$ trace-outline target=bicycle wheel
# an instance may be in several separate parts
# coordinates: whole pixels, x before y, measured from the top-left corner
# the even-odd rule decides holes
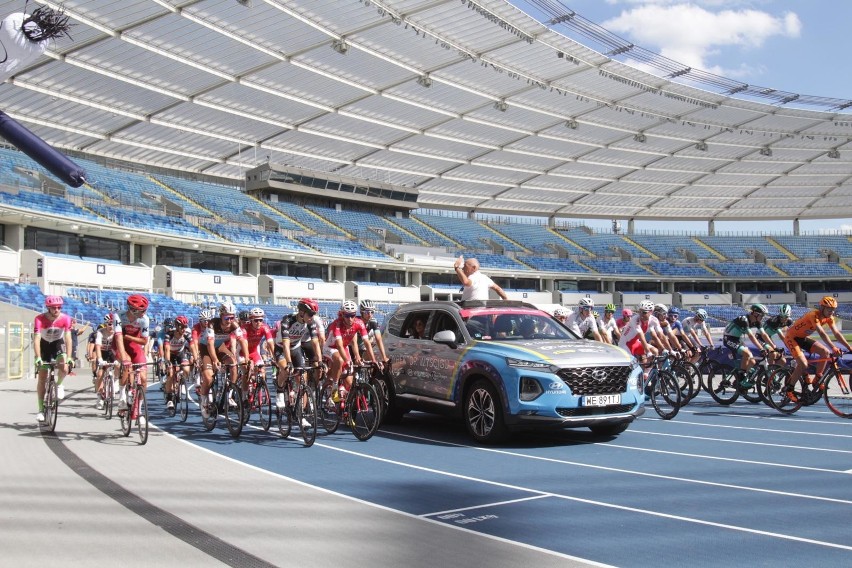
[[[54,379],[50,377],[45,393],[44,403],[45,425],[45,431],[54,433],[58,417],[58,404],[57,385]]]
[[[336,389],[331,383],[321,389],[318,407],[318,412],[320,420],[327,433],[332,434],[338,429],[340,422],[340,403],[334,401]]]
[[[291,391],[291,384],[288,378],[283,387],[279,387],[278,392],[284,392],[284,406],[277,406],[277,415],[279,432],[284,438],[288,438],[292,430],[294,414],[290,400],[289,392]]]
[[[849,387],[849,379],[838,373],[834,369],[830,369],[826,373],[822,382],[822,387],[825,402],[829,409],[838,416],[844,418],[848,419],[852,418],[852,394]]]
[[[206,396],[207,417],[206,418],[202,412],[202,421],[205,431],[212,431],[216,424],[218,417],[218,407],[216,403],[216,399],[213,395],[213,391],[211,386],[211,391]],[[199,398],[199,405],[204,403],[201,396]]]
[[[189,385],[186,377],[182,377],[182,378],[176,389],[177,393],[180,421],[183,422],[187,421],[189,410]]]
[[[268,431],[271,425],[272,419],[272,411],[271,396],[265,377],[259,384],[254,394],[255,398],[255,404],[257,405],[260,424],[264,431]]]
[[[674,418],[677,414],[681,405],[681,390],[677,379],[671,372],[664,370],[660,370],[652,380],[650,387],[650,395],[652,406],[660,417],[666,420]]]
[[[739,395],[736,378],[735,369],[731,368],[717,368],[707,377],[707,388],[712,398],[718,403],[722,405],[729,405],[736,401]]]
[[[144,389],[140,385],[136,389],[136,397],[135,401],[136,411],[136,423],[141,445],[145,445],[147,443],[149,430],[149,420],[148,409],[146,401],[146,394]]]
[[[801,399],[804,388],[804,381],[801,377],[793,389],[793,397],[789,396],[784,390],[792,371],[785,367],[777,370],[766,382],[768,386],[764,393],[770,402],[772,407],[784,414],[792,414],[799,410],[802,406]]]
[[[104,399],[104,415],[107,420],[111,419],[113,414],[114,384],[112,373],[108,373],[106,377],[103,379]]]
[[[697,365],[688,361],[682,361],[680,365],[686,373],[692,385],[691,393],[689,397],[690,400],[694,399],[699,393],[703,387],[702,383],[701,374]]]
[[[759,386],[758,386],[760,379],[760,368],[755,368],[747,373],[746,377],[738,382],[739,395],[752,404],[756,404],[762,401]]]
[[[378,429],[380,416],[380,404],[379,396],[375,389],[369,384],[360,384],[353,387],[347,398],[348,423],[351,430],[358,440],[365,441],[371,438]]]
[[[132,391],[127,393],[127,408],[119,411],[119,415],[121,423],[121,429],[122,433],[125,437],[129,436],[132,425],[131,413],[133,406],[133,396]],[[127,389],[126,386],[121,388]]]
[[[299,390],[299,393],[296,399],[296,405],[297,409],[296,416],[304,443],[306,447],[312,446],[316,438],[318,418],[316,400],[313,388],[302,385]]]
[[[672,364],[670,371],[676,380],[680,391],[681,391],[681,404],[686,406],[693,396],[693,383],[688,371],[683,367],[681,363]]]
[[[223,404],[223,408],[227,428],[232,437],[236,439],[240,436],[243,426],[243,407],[242,394],[240,388],[230,383],[224,389],[225,395]]]

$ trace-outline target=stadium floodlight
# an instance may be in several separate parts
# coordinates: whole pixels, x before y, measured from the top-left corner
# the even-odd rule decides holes
[[[772,156],[772,152],[771,148],[767,147],[764,147],[760,149],[759,154],[763,156],[770,157]]]
[[[699,141],[701,142],[696,143],[695,148],[697,150],[706,152],[708,149],[707,143],[703,141]]]
[[[833,148],[827,153],[827,157],[833,159],[838,159],[840,158],[840,154],[837,148]]]
[[[506,112],[508,108],[508,107],[507,103],[503,100],[499,100],[494,103],[494,108],[499,111],[502,112]]]
[[[633,138],[635,142],[641,143],[645,143],[647,140],[646,135],[642,132],[637,132],[639,133],[635,134]]]
[[[332,49],[338,53],[345,55],[349,49],[349,45],[343,40],[334,40],[332,43]]]
[[[242,5],[247,7],[251,7],[252,5],[252,0],[237,0],[238,3]]]
[[[573,117],[566,122],[565,126],[570,129],[576,130],[579,126],[579,124]]]
[[[428,88],[432,86],[432,80],[430,76],[426,75],[422,75],[418,77],[417,82],[419,85],[425,88]]]

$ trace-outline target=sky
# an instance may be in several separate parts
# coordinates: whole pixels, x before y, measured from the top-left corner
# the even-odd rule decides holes
[[[638,46],[689,66],[753,85],[801,94],[852,100],[852,76],[847,67],[848,26],[852,19],[852,3],[848,0],[695,0],[688,2],[677,0],[549,0],[552,5],[559,4]],[[754,222],[716,222],[716,232],[793,232],[792,221],[760,222],[760,227],[753,227]],[[807,232],[852,231],[852,219],[801,220],[800,231]],[[706,231],[707,223],[636,221],[636,230],[682,231]],[[509,0],[541,22],[543,18],[527,0]],[[611,221],[586,220],[587,225],[607,229],[611,228]],[[556,30],[565,33],[565,27]]]

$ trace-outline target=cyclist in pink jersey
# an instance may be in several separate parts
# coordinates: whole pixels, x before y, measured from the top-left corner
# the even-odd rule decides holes
[[[44,414],[44,400],[48,368],[45,364],[53,362],[57,363],[57,396],[61,401],[64,397],[64,389],[62,382],[68,370],[67,359],[71,351],[71,336],[73,321],[71,317],[61,312],[63,298],[56,296],[46,296],[45,301],[46,312],[38,315],[34,321],[34,332],[33,347],[35,358],[35,365],[38,370],[37,393],[38,407],[37,420],[42,423],[45,419]]]
[[[145,365],[148,361],[149,340],[149,328],[150,322],[146,312],[149,306],[148,298],[140,294],[134,294],[127,297],[127,311],[119,316],[119,322],[115,327],[116,337],[115,341],[119,357],[126,369],[121,378],[121,386],[123,387],[127,384],[131,374],[130,369],[131,364]],[[126,396],[127,390],[122,387],[118,408],[124,411],[127,407]],[[147,388],[147,367],[143,366],[140,370],[143,388]]]
[[[352,363],[353,357],[356,364],[361,364],[361,358],[358,342],[354,340],[356,336],[361,336],[370,360],[374,363],[378,364],[367,329],[362,320],[357,317],[357,304],[350,300],[345,300],[342,304],[336,320],[331,323],[326,333],[326,343],[323,350],[324,357],[330,360],[328,377],[337,382],[341,376],[344,365]],[[344,381],[340,386],[341,399],[352,385],[352,376],[347,372]],[[350,359],[350,345],[352,356]]]

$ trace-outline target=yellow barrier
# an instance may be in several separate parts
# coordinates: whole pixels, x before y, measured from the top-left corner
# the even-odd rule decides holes
[[[7,376],[9,380],[14,380],[23,378],[24,374],[24,325],[22,322],[8,322],[6,332],[6,346]]]

